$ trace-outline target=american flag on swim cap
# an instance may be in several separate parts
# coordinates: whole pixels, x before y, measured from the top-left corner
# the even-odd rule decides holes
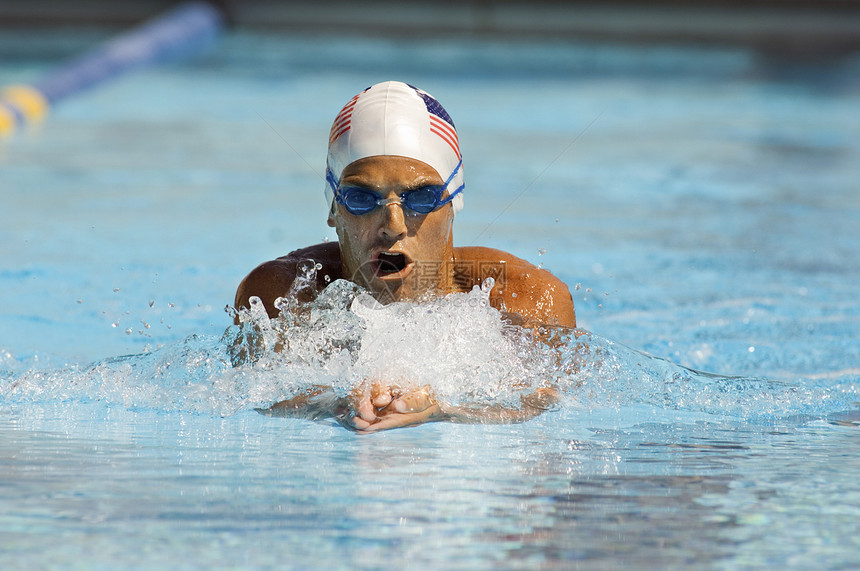
[[[351,120],[354,108],[359,98],[367,89],[351,98],[336,117],[331,128],[329,140],[329,146],[340,136],[347,132],[351,126]]]
[[[444,140],[452,149],[460,160],[462,158],[459,148],[458,138],[453,121],[450,116],[441,104],[429,94],[411,85],[407,84],[422,98],[429,114],[430,122],[430,130]]]

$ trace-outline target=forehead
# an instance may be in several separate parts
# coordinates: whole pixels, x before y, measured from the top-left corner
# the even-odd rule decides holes
[[[416,159],[400,156],[379,155],[356,160],[345,167],[342,173],[341,180],[348,180],[353,183],[359,183],[370,186],[403,185],[418,182],[422,184],[440,184],[444,182],[435,169],[426,163]]]

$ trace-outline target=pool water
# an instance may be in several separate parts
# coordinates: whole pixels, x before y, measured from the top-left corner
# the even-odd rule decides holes
[[[857,442],[860,361],[857,253],[860,249],[860,57],[803,66],[738,49],[456,40],[339,38],[235,32],[196,61],[143,70],[62,103],[43,126],[0,143],[0,514],[0,562],[7,568],[223,567],[606,568],[849,568],[860,549],[860,447]],[[563,336],[556,369],[547,348],[534,350],[480,303],[481,293],[440,302],[428,315],[400,305],[384,315],[343,302],[301,324],[310,342],[283,356],[267,350],[257,365],[231,366],[229,346],[237,332],[227,311],[238,282],[257,263],[334,236],[326,225],[321,175],[330,120],[344,102],[365,86],[387,79],[405,80],[438,96],[458,124],[466,169],[466,206],[455,222],[455,244],[500,247],[549,269],[570,285],[583,337]],[[425,347],[454,337],[462,353],[420,356],[423,375],[446,370],[434,386],[453,402],[515,402],[520,394],[498,380],[509,374],[533,389],[551,377],[563,391],[559,407],[523,424],[481,425],[440,423],[360,437],[334,423],[266,417],[253,411],[319,379],[345,389],[367,367],[382,367],[401,354],[354,342],[346,353],[330,351],[329,327],[349,340],[392,337],[391,321]],[[108,30],[40,35],[13,31],[0,38],[0,84],[28,81],[64,58],[110,36]]]

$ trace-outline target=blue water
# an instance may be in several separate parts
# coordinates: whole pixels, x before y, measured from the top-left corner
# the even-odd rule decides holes
[[[142,71],[62,103],[42,127],[0,143],[0,559],[4,567],[250,567],[621,568],[850,568],[860,547],[860,447],[856,444],[860,388],[860,312],[857,307],[860,240],[860,58],[807,66],[765,59],[745,50],[663,47],[306,37],[235,33],[197,61]],[[438,96],[457,122],[466,164],[466,207],[455,220],[455,243],[500,247],[550,269],[571,286],[583,338],[564,340],[556,370],[547,355],[489,324],[481,329],[488,347],[514,347],[482,358],[445,355],[438,365],[476,374],[440,378],[437,390],[453,401],[515,399],[494,374],[516,353],[508,372],[536,386],[551,375],[565,394],[558,408],[517,426],[437,424],[360,437],[333,423],[263,417],[252,410],[325,375],[344,391],[361,366],[385,366],[387,356],[367,353],[320,362],[309,357],[326,342],[316,325],[335,327],[353,318],[345,307],[304,326],[312,343],[286,358],[269,351],[259,365],[232,368],[224,335],[233,321],[226,311],[240,279],[257,263],[335,235],[326,226],[321,174],[329,123],[344,101],[364,86],[386,79],[406,80]],[[19,31],[0,38],[0,84],[26,81],[48,70],[52,63],[109,36],[108,30],[45,36]],[[451,322],[440,335],[463,335],[493,317],[488,309],[454,300],[439,309]],[[414,336],[439,336],[430,318],[407,318]]]

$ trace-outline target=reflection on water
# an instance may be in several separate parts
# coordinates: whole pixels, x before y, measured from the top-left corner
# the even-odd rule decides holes
[[[714,418],[713,422],[652,422],[623,407],[619,412],[625,423],[612,416],[579,418],[558,410],[523,425],[432,425],[359,438],[337,426],[292,419],[273,419],[245,411],[227,418],[178,412],[120,410],[97,403],[23,405],[13,414],[5,408],[0,419],[0,461],[6,466],[0,496],[4,508],[0,521],[12,556],[59,562],[72,555],[87,560],[82,548],[121,565],[134,563],[146,551],[152,562],[231,565],[275,565],[288,550],[292,566],[339,566],[346,560],[360,568],[374,567],[385,554],[408,555],[411,565],[437,566],[454,561],[471,568],[567,567],[575,561],[590,569],[625,565],[659,568],[732,561],[792,561],[815,564],[817,535],[828,529],[830,561],[850,562],[856,508],[846,494],[860,461],[850,445],[854,430],[825,424],[760,426]],[[797,544],[787,544],[772,533],[775,528],[792,536]],[[125,545],[120,536],[141,537],[136,546]],[[800,483],[796,476],[818,472],[820,476]]]
[[[595,566],[612,561],[613,565],[652,568],[683,565],[693,561],[702,566],[727,557],[731,552],[729,542],[719,540],[720,530],[731,523],[709,517],[710,509],[698,502],[704,496],[725,493],[731,478],[724,476],[651,476],[647,477],[614,476],[572,480],[566,492],[546,497],[529,516],[539,524],[524,533],[515,533],[489,539],[505,544],[508,557],[519,562],[545,562],[555,566],[572,561],[588,561]],[[576,536],[577,542],[569,541]]]

